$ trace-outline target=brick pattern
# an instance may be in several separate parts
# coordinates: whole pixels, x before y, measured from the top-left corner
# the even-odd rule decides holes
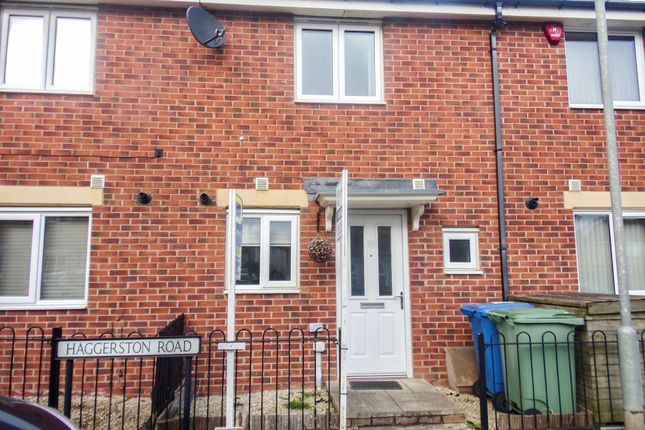
[[[386,427],[395,426],[401,428],[430,425],[443,424],[457,424],[465,422],[465,417],[463,414],[447,415],[441,415],[436,415],[393,416],[385,417],[357,418],[348,419],[348,427]]]
[[[198,205],[198,193],[226,187],[252,188],[255,176],[268,176],[273,189],[300,189],[306,176],[338,176],[345,166],[354,178],[434,178],[446,192],[422,217],[420,231],[409,233],[414,376],[446,384],[444,347],[469,344],[471,330],[458,309],[464,303],[500,299],[491,71],[487,23],[387,19],[383,23],[385,105],[359,105],[295,103],[293,79],[294,22],[291,16],[260,14],[216,14],[227,30],[227,44],[220,50],[205,50],[191,36],[181,10],[103,6],[99,8],[95,96],[0,93],[0,183],[4,185],[49,185],[88,186],[90,174],[107,174],[105,205],[94,209],[88,310],[67,311],[0,311],[0,324],[62,326],[91,334],[107,330],[155,332],[178,314],[186,312],[192,329],[201,332],[224,326],[226,303],[223,292],[225,213],[221,208]],[[572,212],[563,209],[562,195],[568,178],[581,179],[585,191],[607,190],[601,110],[568,108],[564,45],[550,46],[542,36],[540,24],[512,24],[499,33],[510,273],[513,293],[577,289]],[[269,326],[280,328],[319,322],[335,327],[334,263],[315,264],[306,257],[306,243],[315,236],[334,237],[316,229],[318,207],[313,204],[301,211],[300,294],[245,295],[238,298],[238,324],[260,330]],[[443,275],[441,227],[479,227],[483,275]],[[642,113],[624,110],[617,113],[624,190],[637,191],[643,182]],[[137,205],[133,196],[142,189],[153,193],[150,206]],[[538,211],[526,211],[522,201],[530,194],[541,198]],[[153,158],[154,148],[164,149],[163,158]]]

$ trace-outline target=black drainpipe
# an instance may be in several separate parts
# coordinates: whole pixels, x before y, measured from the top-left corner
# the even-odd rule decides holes
[[[496,2],[495,19],[491,26],[490,35],[490,47],[492,67],[493,95],[495,138],[497,189],[498,216],[499,230],[500,254],[502,277],[502,296],[503,300],[508,300],[509,294],[509,283],[508,266],[507,243],[504,190],[503,161],[501,123],[500,98],[498,67],[497,36],[497,31],[506,24],[502,18],[502,2]]]

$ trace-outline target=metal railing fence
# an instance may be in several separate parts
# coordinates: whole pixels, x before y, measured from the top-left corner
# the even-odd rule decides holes
[[[62,409],[80,429],[209,429],[225,423],[226,353],[219,348],[225,341],[225,333],[219,329],[202,336],[201,353],[195,357],[180,358],[180,369],[173,365],[175,384],[164,387],[164,400],[153,407],[153,401],[161,398],[159,394],[153,395],[154,382],[166,384],[158,374],[166,371],[156,357],[92,358],[58,361],[53,353],[57,342],[66,339],[84,339],[86,335],[77,332],[66,337],[62,328],[55,328],[48,333],[36,326],[21,332],[7,326],[0,326],[0,395],[22,399]],[[281,331],[271,328],[259,332],[242,329],[237,332],[237,341],[245,345],[237,354],[235,365],[236,425],[247,429],[304,430],[332,429],[338,427],[338,416],[331,403],[330,386],[336,371],[337,342],[325,328],[311,334],[298,328]],[[134,331],[124,337],[117,337],[111,332],[104,333],[98,338],[111,339],[143,338],[142,333]]]
[[[615,334],[602,331],[556,333],[548,330],[538,336],[521,331],[512,339],[506,339],[501,332],[485,343],[483,333],[477,336],[477,352],[480,378],[477,391],[480,398],[480,417],[482,430],[553,429],[589,429],[622,424],[623,416],[618,355],[618,344]],[[645,349],[643,341],[645,335],[641,333],[641,372],[645,372]],[[499,392],[491,392],[490,387],[501,388]],[[493,380],[486,380],[492,376]]]

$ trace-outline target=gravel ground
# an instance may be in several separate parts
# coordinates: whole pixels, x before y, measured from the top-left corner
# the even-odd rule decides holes
[[[125,402],[125,414],[121,397],[114,396],[110,410],[109,397],[98,397],[96,404],[96,430],[111,429],[119,429],[136,430],[148,420],[150,415],[150,400],[145,398],[137,399],[130,399]],[[472,423],[471,428],[479,428],[480,424],[479,398],[473,395],[460,393],[446,387],[434,386],[436,390],[463,406],[467,423]],[[276,411],[276,391],[265,391],[263,401],[258,391],[252,393],[250,399],[251,415],[260,415],[261,406],[265,417],[269,419],[275,419]],[[288,408],[289,393],[285,390],[280,390],[277,394],[277,415],[281,416],[280,420],[284,420],[289,413],[292,420],[300,420],[302,415],[302,409],[294,409],[293,402],[301,399],[300,391],[291,390],[292,409]],[[196,411],[195,415],[199,417],[205,417],[207,413],[213,419],[220,416],[220,409],[222,405],[222,399],[218,394],[208,397],[200,397],[190,406]],[[94,396],[83,396],[83,428],[94,428]],[[249,398],[248,394],[242,394],[236,399],[237,423],[247,422]],[[305,409],[305,422],[312,426],[314,412],[314,400],[313,391],[306,391],[304,397]],[[326,392],[318,392],[316,398],[316,414],[320,420],[327,415],[328,399]],[[80,396],[73,399],[72,419],[77,425],[80,421]],[[494,428],[495,412],[489,399],[489,428]],[[330,405],[332,416],[336,413]],[[137,410],[139,410],[139,417],[137,421]],[[61,397],[60,404],[64,402]]]
[[[435,386],[436,390],[463,406],[465,414],[466,421],[472,423],[476,428],[480,428],[480,407],[479,403],[480,401],[479,397],[469,394],[460,393],[449,388],[445,387]],[[495,411],[489,398],[488,402],[489,428],[494,429],[495,417]]]
[[[114,396],[111,405],[108,397],[98,397],[96,403],[96,413],[94,412],[95,404],[93,396],[84,396],[83,401],[83,416],[81,422],[80,415],[80,397],[72,399],[72,421],[82,429],[109,429],[129,429],[136,430],[146,422],[150,417],[150,399],[143,398],[139,399],[134,398],[125,401],[125,411],[122,397]],[[139,411],[138,418],[136,412]]]
[[[292,390],[290,394],[285,390],[276,391],[265,391],[263,400],[258,392],[252,393],[250,397],[246,394],[239,395],[236,402],[236,423],[244,423],[248,422],[249,402],[252,419],[259,429],[259,422],[260,410],[267,421],[275,422],[276,416],[279,422],[287,421],[287,414],[291,422],[300,422],[304,413],[305,422],[308,427],[313,427],[314,407],[319,424],[327,417],[328,405],[332,416],[336,413],[328,402],[327,392],[317,392],[314,400],[314,391],[305,391],[304,400],[300,391]],[[98,397],[95,405],[94,396],[83,396],[83,407],[82,428],[102,430],[107,429],[119,429],[136,430],[144,424],[150,417],[150,400],[145,398],[127,400],[124,406],[122,397],[114,396],[111,405],[108,397]],[[212,423],[221,416],[222,398],[218,395],[207,397],[200,397],[191,403],[191,414],[200,417],[206,417],[207,411]],[[72,421],[77,425],[81,423],[80,410],[80,396],[72,400]],[[176,404],[170,406],[176,413],[178,409]],[[277,399],[277,415],[276,412],[276,397]],[[60,404],[64,402],[61,397]],[[292,408],[288,407],[290,401]]]

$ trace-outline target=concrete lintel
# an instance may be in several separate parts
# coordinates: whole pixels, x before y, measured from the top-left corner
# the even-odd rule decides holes
[[[103,189],[95,189],[87,187],[63,186],[0,186],[0,205],[11,206],[99,206],[103,204]]]
[[[305,190],[278,190],[258,191],[250,189],[237,189],[236,191],[242,199],[245,208],[306,208],[309,204]],[[219,207],[226,207],[228,204],[228,189],[217,189],[216,193],[216,205]]]
[[[564,209],[607,209],[611,208],[610,197],[610,192],[570,192],[566,191],[564,193]],[[645,192],[622,192],[621,194],[623,209],[645,209]]]

